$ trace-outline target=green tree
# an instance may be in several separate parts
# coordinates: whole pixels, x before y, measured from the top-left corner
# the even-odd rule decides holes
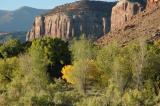
[[[46,64],[47,65],[47,69],[51,78],[53,77],[57,77],[57,78],[61,76],[61,70],[64,65],[70,64],[71,61],[70,56],[70,52],[68,48],[68,43],[56,38],[57,39],[55,39],[44,37],[45,38],[38,39],[32,42],[32,45],[30,49],[30,54],[32,55],[33,59],[33,61],[37,61],[34,63],[42,62]],[[41,66],[37,66],[37,68],[41,68]],[[38,57],[40,58],[37,58]]]
[[[96,50],[94,44],[90,41],[89,41],[86,39],[82,37],[81,36],[80,40],[75,40],[71,46],[71,48],[73,59],[73,65],[74,69],[73,74],[74,78],[73,78],[76,83],[76,86],[79,90],[80,91],[84,94],[86,94],[87,90],[87,87],[89,83],[89,77],[92,72],[96,70],[94,66],[90,64],[92,60],[93,61],[94,61],[96,56]]]
[[[47,91],[47,86],[49,82],[48,77],[46,71],[45,72],[46,66],[43,62],[41,63],[34,63],[36,62],[32,60],[32,56],[26,55],[21,55],[19,58],[19,69],[16,74],[14,78],[13,78],[11,83],[7,86],[7,96],[8,102],[12,105],[19,105],[17,106],[26,105],[30,105],[35,104],[36,101],[38,103],[36,104],[42,103],[42,102],[47,104],[48,102],[49,101],[45,99],[49,97],[49,95]],[[39,68],[37,68],[37,66],[42,66]],[[43,101],[38,101],[41,100]]]
[[[148,49],[146,57],[147,59],[147,63],[149,64],[146,64],[145,69],[144,73],[143,71],[143,76],[144,80],[151,80],[151,81],[153,85],[154,91],[155,89],[155,94],[158,95],[160,91],[160,66],[159,68],[160,64],[160,50],[158,45],[156,45],[150,44],[149,46],[148,44]]]
[[[6,90],[7,86],[13,79],[16,75],[18,67],[19,67],[18,58],[14,57],[13,58],[9,58],[5,60],[0,60],[0,81],[1,87],[0,85],[0,90]]]
[[[109,78],[110,79],[113,72],[113,67],[115,58],[118,57],[119,53],[120,55],[120,48],[116,42],[112,42],[114,43],[110,43],[110,44],[105,46],[101,48],[100,49],[97,54],[96,58],[96,62],[97,66],[99,69],[100,70],[104,73],[103,74],[101,77],[102,77],[102,85],[104,85],[106,87],[108,83]]]
[[[0,52],[3,58],[5,58],[15,56],[19,54],[20,52],[21,54],[22,48],[20,41],[16,39],[9,39],[9,40],[4,43],[4,44],[0,46]]]

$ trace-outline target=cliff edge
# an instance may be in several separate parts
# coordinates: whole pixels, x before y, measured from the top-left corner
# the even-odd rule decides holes
[[[98,38],[107,33],[110,31],[111,21],[110,22],[112,7],[116,4],[111,2],[95,1],[78,1],[73,3],[63,5],[55,8],[46,14],[39,16],[36,17],[32,28],[28,33],[27,36],[27,40],[31,41],[37,38],[45,36],[49,36],[55,38],[55,37],[60,38],[66,40],[72,39],[74,37],[78,37],[82,34],[86,35],[89,38],[94,38],[92,39]]]

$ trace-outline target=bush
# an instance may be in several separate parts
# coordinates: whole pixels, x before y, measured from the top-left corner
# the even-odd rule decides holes
[[[22,52],[22,47],[20,41],[16,39],[9,39],[9,40],[4,43],[4,44],[0,46],[0,52],[3,58],[12,57],[12,56],[16,56]]]
[[[18,58],[14,57],[13,58],[9,58],[4,60],[0,60],[0,81],[1,87],[0,85],[0,90],[4,90],[8,87],[7,86],[13,79],[16,75],[19,67]]]

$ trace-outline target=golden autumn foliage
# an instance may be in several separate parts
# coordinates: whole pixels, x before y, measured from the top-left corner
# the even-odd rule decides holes
[[[83,68],[82,66],[80,70],[77,70],[73,68],[75,66],[69,65],[63,67],[61,73],[62,71],[63,77],[62,75],[62,79],[64,79],[68,82],[72,84],[74,84],[78,81],[76,81],[78,76],[78,79],[81,75],[76,76],[78,75],[76,74],[81,74],[77,71],[80,71],[84,73],[85,73],[86,77],[85,75],[86,78],[91,80],[95,80],[96,77],[100,75],[100,73],[97,68],[95,62],[92,60],[88,60],[84,62],[84,65],[87,67],[85,69],[87,70],[83,70]]]
[[[68,82],[74,84],[75,82],[73,79],[72,74],[73,70],[73,66],[72,65],[68,65],[63,67],[61,73],[62,71],[63,76],[61,77],[64,79]]]

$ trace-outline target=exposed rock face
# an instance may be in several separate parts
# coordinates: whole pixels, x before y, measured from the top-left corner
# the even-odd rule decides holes
[[[145,1],[141,0],[133,0],[135,1],[131,0],[122,0],[118,2],[116,6],[114,6],[112,10],[111,23],[111,28],[112,32],[114,30],[121,29],[123,25],[135,15],[144,10],[145,8]]]
[[[150,8],[151,8],[155,5],[160,2],[160,0],[147,0],[147,7]]]
[[[148,42],[152,42],[156,40],[160,40],[160,20],[159,22],[160,16],[160,3],[158,2],[157,4],[152,7],[154,8],[147,9],[144,11],[138,14],[133,18],[125,23],[126,29],[116,30],[117,31],[112,31],[108,33],[104,36],[97,40],[97,44],[101,46],[106,45],[113,41],[117,41],[120,45],[124,46],[133,41],[140,38],[140,39],[144,38],[145,39],[150,41]]]
[[[149,3],[154,3],[152,4],[159,2],[160,0],[148,0]]]
[[[27,40],[31,40],[44,36],[50,36],[54,38],[56,37],[61,38],[67,40],[71,39],[76,36],[80,36],[81,34],[85,34],[87,37],[92,38],[97,38],[105,34],[110,31],[110,24],[111,12],[112,8],[115,3],[111,3],[99,1],[79,1],[77,2],[76,2],[57,7],[50,12],[44,15],[36,17],[32,29],[28,32],[27,36]]]

